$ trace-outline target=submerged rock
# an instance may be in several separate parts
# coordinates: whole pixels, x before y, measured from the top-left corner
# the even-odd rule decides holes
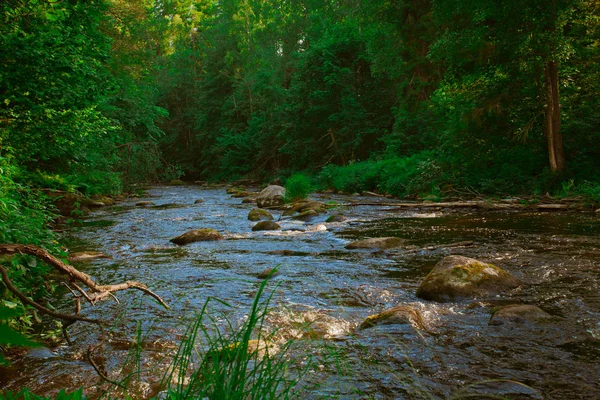
[[[84,251],[80,252],[75,252],[70,254],[69,257],[69,261],[73,262],[78,261],[89,261],[94,259],[103,258],[111,258],[111,257],[103,253],[95,251]]]
[[[329,223],[340,222],[344,222],[348,220],[348,218],[343,215],[339,214],[337,215],[333,215],[327,218],[326,222]]]
[[[273,221],[261,221],[252,227],[252,231],[260,231],[279,230],[281,226]]]
[[[257,278],[260,279],[266,279],[271,277],[271,278],[276,276],[279,275],[279,271],[278,271],[274,268],[268,268],[257,274]]]
[[[259,208],[254,208],[249,212],[248,216],[248,220],[252,221],[269,220],[273,220],[273,216],[267,211],[263,209]]]
[[[198,199],[194,201],[194,204],[199,204],[204,203],[204,200],[202,199]]]
[[[261,191],[257,198],[257,204],[259,208],[278,206],[283,204],[286,191],[283,187],[275,185],[270,185]]]
[[[305,211],[304,211],[297,215],[292,218],[295,220],[304,221],[308,221],[319,214],[317,211],[310,209]]]
[[[346,249],[388,249],[402,246],[405,242],[405,240],[400,238],[394,237],[383,237],[381,238],[372,238],[353,242],[345,246]]]
[[[552,316],[535,305],[514,304],[501,307],[493,311],[488,325],[502,325],[506,323],[513,323],[536,322],[552,319]]]
[[[211,241],[222,240],[223,238],[222,234],[217,231],[213,229],[208,229],[204,229],[192,230],[170,240],[173,243],[179,245],[184,245],[195,242],[202,241]]]
[[[366,329],[376,325],[397,324],[410,324],[421,330],[426,330],[420,312],[411,306],[400,305],[374,315],[369,316],[359,327],[359,329]]]
[[[430,273],[423,281],[417,291],[417,296],[424,299],[444,302],[464,298],[486,297],[498,294],[506,290],[515,288],[522,285],[521,281],[495,265],[482,262],[475,259],[459,256],[448,256],[438,262]]]

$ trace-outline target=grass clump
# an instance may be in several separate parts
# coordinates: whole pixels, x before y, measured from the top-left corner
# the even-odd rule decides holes
[[[249,314],[241,326],[236,328],[229,319],[225,319],[225,329],[207,311],[210,299],[205,304],[196,320],[188,329],[171,366],[163,379],[165,399],[175,400],[190,399],[288,399],[293,397],[292,389],[296,386],[297,380],[289,376],[286,356],[291,342],[281,345],[275,345],[272,334],[264,334],[263,327],[271,296],[262,301],[266,280],[260,286],[252,304]],[[229,307],[227,303],[215,299],[211,299]]]
[[[285,198],[286,202],[291,202],[301,200],[305,198],[313,191],[313,187],[311,183],[310,179],[306,174],[298,173],[293,175],[287,179],[285,184],[286,192],[286,196]]]

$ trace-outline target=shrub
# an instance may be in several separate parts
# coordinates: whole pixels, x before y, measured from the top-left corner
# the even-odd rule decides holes
[[[286,190],[286,202],[297,201],[305,198],[312,192],[313,188],[309,177],[303,174],[299,173],[300,174],[295,174],[286,180],[285,186]]]

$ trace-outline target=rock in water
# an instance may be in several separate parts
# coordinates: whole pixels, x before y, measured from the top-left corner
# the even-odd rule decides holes
[[[501,307],[495,310],[492,315],[488,325],[502,325],[506,323],[512,323],[537,322],[552,319],[551,315],[534,305],[513,304]]]
[[[405,242],[403,239],[395,237],[384,237],[380,238],[373,238],[357,241],[349,244],[344,247],[347,249],[388,249],[398,247],[404,244]]]
[[[252,221],[269,220],[273,220],[273,216],[267,211],[263,209],[258,208],[254,208],[249,212],[248,216],[248,220]]]
[[[76,261],[88,261],[99,258],[111,258],[111,257],[103,253],[95,251],[83,251],[81,252],[75,252],[70,254],[69,257],[69,261],[73,262]]]
[[[412,307],[404,305],[400,305],[374,315],[367,317],[365,321],[360,325],[359,329],[364,329],[372,327],[376,325],[395,324],[410,324],[421,330],[426,330],[422,317],[418,310]]]
[[[252,231],[261,231],[278,230],[280,229],[280,225],[272,221],[261,221],[252,227]]]
[[[257,277],[259,279],[265,279],[276,276],[280,273],[274,268],[267,268],[258,274]]]
[[[173,243],[179,245],[184,245],[195,242],[202,241],[211,241],[222,240],[223,236],[217,231],[213,229],[200,229],[198,230],[194,230],[184,233],[184,234],[170,240]]]
[[[347,218],[343,215],[339,214],[337,215],[333,215],[327,218],[326,222],[328,223],[343,222],[347,221]]]
[[[286,191],[283,187],[275,185],[270,185],[261,191],[257,199],[257,204],[259,208],[278,206],[283,204]]]
[[[417,296],[424,299],[443,302],[464,298],[486,297],[498,294],[506,290],[515,288],[522,285],[521,281],[497,266],[462,256],[448,256],[438,262],[430,273],[423,281],[417,291]]]

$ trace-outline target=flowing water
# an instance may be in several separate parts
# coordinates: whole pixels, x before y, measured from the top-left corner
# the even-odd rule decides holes
[[[209,297],[217,297],[233,307],[214,302],[215,312],[241,319],[248,311],[260,281],[255,276],[266,268],[277,266],[280,272],[267,287],[274,289],[269,325],[278,328],[283,340],[296,337],[306,353],[318,353],[318,364],[306,376],[306,398],[446,398],[461,392],[494,394],[513,399],[600,399],[600,219],[598,214],[582,212],[509,212],[465,210],[393,210],[385,206],[352,206],[328,212],[342,212],[349,218],[347,222],[325,223],[326,214],[306,223],[282,218],[282,231],[252,232],[247,215],[252,206],[229,196],[223,188],[153,187],[147,199],[135,199],[93,213],[84,226],[73,233],[78,240],[73,249],[100,250],[113,258],[75,264],[101,283],[116,283],[134,279],[145,283],[172,307],[167,311],[141,293],[118,293],[120,304],[110,300],[91,308],[85,304],[83,314],[112,321],[104,355],[107,374],[119,378],[137,329],[142,335],[140,363],[148,368],[135,392],[141,397],[156,395],[165,355],[172,351],[187,325]],[[74,345],[36,349],[0,372],[0,388],[12,390],[27,387],[40,394],[51,394],[63,387],[71,389],[83,386],[90,396],[105,386],[85,358],[85,349],[99,339],[97,327],[77,323],[69,328]],[[489,300],[446,303],[425,302],[414,295],[420,282],[440,259],[453,253],[494,263],[527,283],[523,287]],[[539,323],[488,325],[493,305],[508,303],[536,304],[553,316],[551,320]],[[358,331],[356,327],[368,316],[399,304],[411,305],[422,313],[425,330],[408,325],[386,325]],[[347,250],[343,247],[352,240],[393,235],[407,240],[405,248],[385,251]],[[168,241],[188,230],[213,227],[224,234],[225,241],[201,242],[179,247]],[[325,201],[375,201],[371,198],[318,195],[313,198]],[[471,246],[421,251],[417,249],[470,240]],[[158,207],[135,207],[139,200],[153,201]],[[70,294],[65,293],[63,308],[70,306]]]

